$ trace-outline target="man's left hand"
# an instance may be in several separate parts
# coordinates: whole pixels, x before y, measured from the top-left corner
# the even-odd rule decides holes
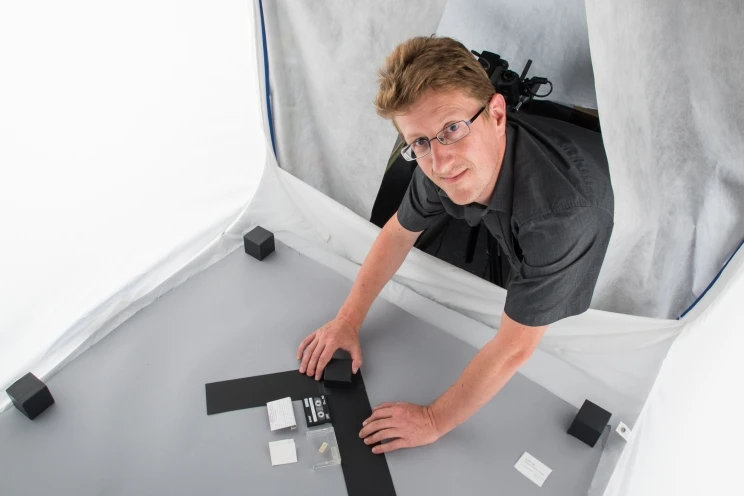
[[[386,440],[393,440],[372,448],[373,453],[380,454],[403,448],[408,448],[426,445],[434,442],[441,436],[436,426],[435,420],[430,407],[401,402],[396,403],[385,403],[373,408],[373,415],[363,422],[363,428],[359,434],[366,444],[371,445]]]

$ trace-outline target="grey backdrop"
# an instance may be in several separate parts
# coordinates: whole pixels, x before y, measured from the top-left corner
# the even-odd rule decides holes
[[[294,369],[296,347],[302,337],[333,316],[350,288],[350,282],[280,244],[277,252],[261,263],[237,251],[144,309],[48,381],[57,403],[32,422],[13,409],[0,415],[0,493],[11,495],[73,494],[77,495],[246,494],[346,494],[340,466],[313,471],[301,419],[297,432],[270,433],[265,407],[206,416],[204,383]],[[577,409],[519,374],[473,418],[432,445],[388,454],[388,461],[398,495],[453,494],[567,495],[585,494],[600,458],[600,446],[592,449],[565,433]],[[386,301],[377,300],[362,330],[365,381],[372,406],[387,401],[429,402],[451,386],[476,350],[446,333],[421,322]],[[517,472],[512,466],[525,450],[554,470],[541,489]],[[298,447],[298,463],[273,468],[270,464],[268,441],[293,437]]]

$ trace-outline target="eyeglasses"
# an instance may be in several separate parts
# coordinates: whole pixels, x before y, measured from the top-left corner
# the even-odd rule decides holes
[[[484,106],[470,119],[466,121],[462,120],[448,124],[445,128],[440,131],[435,137],[442,145],[450,145],[465,138],[470,132],[470,126],[486,107]],[[430,153],[431,149],[431,139],[423,137],[419,137],[410,144],[404,147],[401,151],[402,156],[408,161],[413,161],[423,157]]]

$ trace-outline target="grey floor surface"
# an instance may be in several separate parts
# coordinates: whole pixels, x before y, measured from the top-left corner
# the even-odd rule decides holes
[[[13,408],[0,415],[0,493],[4,495],[191,495],[210,494],[345,495],[346,491],[340,466],[313,471],[302,425],[293,432],[270,433],[265,407],[207,416],[204,383],[296,369],[295,349],[303,337],[333,317],[348,293],[351,282],[279,243],[276,252],[260,263],[239,250],[167,294],[123,324],[47,382],[57,403],[32,423]],[[507,495],[585,495],[601,454],[599,445],[593,450],[565,433],[577,409],[518,373],[505,388],[470,420],[432,445],[386,455],[398,495],[502,494]],[[431,402],[454,382],[477,350],[448,334],[421,321],[384,300],[377,299],[362,329],[363,371],[372,406],[387,401]],[[525,450],[554,470],[541,489],[521,474],[513,466]],[[294,437],[298,450],[297,464],[271,467],[267,442]]]

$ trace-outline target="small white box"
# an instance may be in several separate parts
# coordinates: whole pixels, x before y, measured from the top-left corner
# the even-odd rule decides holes
[[[296,429],[296,422],[291,397],[281,399],[267,403],[267,407],[271,432],[272,431],[287,428]]]

